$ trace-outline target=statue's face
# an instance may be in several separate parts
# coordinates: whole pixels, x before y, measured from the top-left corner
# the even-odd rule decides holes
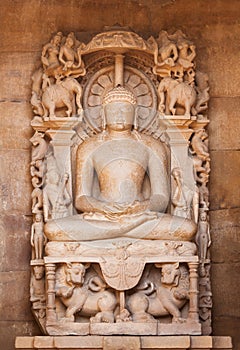
[[[42,266],[35,266],[33,267],[35,278],[38,280],[42,279],[44,274],[44,267]]]
[[[106,105],[105,108],[105,113],[106,123],[108,127],[110,130],[121,131],[127,130],[132,128],[134,122],[135,110],[134,106],[128,102],[122,101],[115,101],[117,102],[112,102]]]

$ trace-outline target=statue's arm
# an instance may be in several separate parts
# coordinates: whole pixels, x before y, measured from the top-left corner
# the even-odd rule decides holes
[[[94,167],[92,158],[91,153],[92,153],[91,146],[85,145],[81,145],[77,153],[76,176],[76,191],[75,206],[79,211],[84,212],[99,212],[104,213],[104,206],[107,204],[93,197],[92,193],[94,176]]]
[[[151,188],[151,193],[150,198],[149,209],[152,211],[161,212],[165,212],[167,208],[169,202],[170,196],[170,191],[168,165],[167,153],[162,145],[156,145],[150,151],[148,167],[149,176]]]
[[[64,66],[66,62],[63,58],[64,53],[64,49],[63,45],[60,49],[59,56],[59,60]]]

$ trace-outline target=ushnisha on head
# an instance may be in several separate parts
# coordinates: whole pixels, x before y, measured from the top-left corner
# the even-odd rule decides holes
[[[107,93],[104,97],[103,100],[103,106],[104,106],[112,102],[127,102],[133,105],[137,105],[137,101],[135,97],[131,91],[126,88],[122,86],[118,85],[119,86],[115,87],[109,91]]]
[[[107,126],[109,130],[118,131],[131,130],[134,124],[135,129],[136,121],[136,111],[137,101],[133,93],[124,87],[122,86],[117,86],[109,91],[103,98],[103,130]]]

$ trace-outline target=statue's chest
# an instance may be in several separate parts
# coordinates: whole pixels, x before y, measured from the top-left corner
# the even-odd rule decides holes
[[[120,172],[125,171],[126,174],[136,169],[142,168],[146,171],[148,164],[148,152],[146,147],[136,140],[115,140],[107,142],[95,151],[93,157],[93,162],[97,173],[102,173],[103,169],[108,168],[115,169],[115,171],[119,170]]]

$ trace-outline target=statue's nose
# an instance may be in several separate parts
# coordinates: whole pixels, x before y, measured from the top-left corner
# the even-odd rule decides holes
[[[122,113],[118,113],[117,118],[116,117],[117,122],[123,122],[124,120]]]

